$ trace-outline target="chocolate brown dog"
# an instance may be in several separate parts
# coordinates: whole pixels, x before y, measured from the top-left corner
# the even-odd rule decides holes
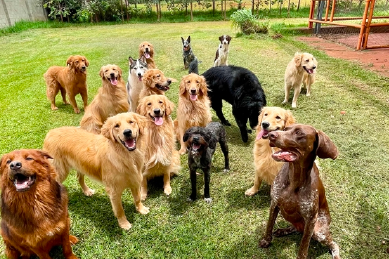
[[[269,133],[270,146],[277,147],[282,149],[272,155],[274,160],[286,162],[275,179],[271,189],[271,201],[269,218],[265,234],[263,238],[259,243],[259,247],[266,248],[270,245],[272,239],[272,232],[278,212],[281,212],[282,216],[294,226],[284,229],[279,229],[273,233],[277,237],[287,235],[296,231],[302,232],[303,236],[300,245],[297,258],[302,259],[307,258],[308,250],[311,237],[329,247],[334,259],[340,259],[339,248],[337,244],[333,241],[329,228],[331,218],[325,194],[325,190],[320,178],[318,168],[314,162],[316,157],[337,159],[338,152],[336,147],[329,137],[322,132],[308,125],[296,124],[286,127],[284,131],[274,131]]]

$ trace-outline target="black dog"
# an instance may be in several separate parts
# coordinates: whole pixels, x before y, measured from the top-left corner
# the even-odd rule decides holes
[[[197,58],[194,54],[191,47],[190,42],[190,36],[188,36],[187,40],[183,40],[185,39],[181,37],[183,48],[183,58],[185,70],[189,68],[188,73],[194,73],[198,74],[198,63],[199,63]]]
[[[225,167],[224,172],[229,172],[229,165],[228,148],[226,140],[226,132],[222,124],[218,122],[211,122],[205,127],[192,127],[186,131],[183,137],[183,141],[188,143],[188,163],[190,171],[190,175],[192,190],[189,200],[194,201],[196,197],[197,190],[196,185],[196,170],[200,168],[204,173],[204,200],[208,203],[212,202],[209,191],[210,175],[210,170],[212,162],[212,157],[215,151],[217,142],[219,142],[221,148],[225,158]]]
[[[211,107],[215,110],[218,117],[224,125],[230,126],[231,125],[225,118],[222,112],[222,100],[226,101],[232,105],[232,111],[240,131],[243,142],[248,142],[248,132],[252,132],[246,128],[247,120],[249,120],[251,129],[254,129],[258,123],[258,117],[263,106],[266,106],[266,97],[260,83],[254,73],[244,68],[236,66],[220,66],[218,67],[213,67],[203,73],[208,85],[208,95],[211,101]]]

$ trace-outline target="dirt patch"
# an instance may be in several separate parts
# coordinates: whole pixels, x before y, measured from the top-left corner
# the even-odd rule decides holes
[[[340,36],[333,36],[329,38],[325,38],[313,36],[307,37],[299,37],[298,40],[302,41],[309,44],[317,49],[325,51],[330,57],[338,58],[355,61],[363,67],[378,73],[384,76],[389,77],[389,48],[371,49],[364,50],[360,51],[355,50],[358,40],[358,35],[344,35]],[[389,37],[387,33],[386,36],[389,43]],[[370,43],[370,36],[369,41]]]

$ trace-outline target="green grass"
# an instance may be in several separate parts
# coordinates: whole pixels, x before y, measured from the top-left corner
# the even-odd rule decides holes
[[[389,139],[387,134],[389,89],[388,79],[360,68],[356,63],[332,58],[290,36],[275,40],[263,34],[259,37],[234,37],[231,42],[229,63],[249,68],[257,75],[263,86],[269,106],[280,106],[283,99],[283,75],[286,66],[296,51],[305,51],[313,53],[319,62],[317,80],[313,86],[311,98],[300,94],[297,109],[293,111],[298,122],[312,125],[327,133],[340,150],[338,160],[320,160],[322,179],[325,187],[332,218],[331,230],[334,238],[340,246],[342,258],[387,258],[386,249],[389,236],[389,176],[387,172],[389,165]],[[173,193],[169,198],[163,194],[161,178],[149,182],[149,196],[145,203],[151,210],[147,216],[135,212],[132,196],[127,192],[122,196],[127,219],[134,225],[130,231],[124,231],[119,228],[103,186],[97,183],[87,182],[97,191],[93,197],[84,197],[73,172],[64,183],[69,193],[69,210],[72,223],[71,232],[81,240],[72,250],[81,258],[285,258],[295,258],[302,235],[293,235],[282,238],[275,238],[268,249],[258,249],[258,241],[264,232],[269,210],[269,186],[262,186],[258,195],[250,198],[244,196],[244,191],[252,186],[254,174],[252,152],[255,137],[252,133],[247,144],[242,143],[239,130],[231,114],[231,105],[225,104],[224,115],[234,124],[227,129],[231,163],[231,172],[222,174],[223,161],[220,149],[215,152],[210,188],[213,203],[209,205],[201,199],[203,192],[203,179],[198,178],[200,199],[192,203],[186,201],[191,189],[186,156],[182,156],[182,170],[180,175],[172,180]],[[89,100],[91,101],[102,83],[98,73],[101,66],[111,63],[118,64],[123,70],[125,79],[128,74],[128,56],[136,56],[139,43],[145,40],[150,41],[156,48],[155,63],[166,75],[180,80],[187,72],[183,68],[180,37],[191,35],[193,51],[202,62],[199,67],[200,74],[213,65],[214,54],[218,45],[218,36],[224,34],[236,35],[237,31],[233,30],[229,22],[204,22],[200,23],[148,24],[133,24],[55,28],[40,28],[0,37],[1,50],[0,55],[0,154],[23,148],[41,148],[45,135],[50,129],[67,125],[78,126],[83,113],[76,115],[70,106],[64,106],[58,96],[57,103],[59,110],[51,111],[45,92],[43,74],[51,65],[64,65],[69,55],[84,54],[90,61],[88,72]],[[330,258],[329,250],[315,241],[310,241],[309,258]],[[174,83],[166,95],[177,104],[178,98],[178,83]],[[286,222],[279,216],[275,227],[287,226]],[[63,258],[57,247],[53,252],[53,258]],[[82,107],[81,97],[77,97],[78,105]],[[219,121],[213,111],[213,121]],[[4,250],[4,245],[0,242],[0,251]],[[342,110],[346,111],[345,115],[339,114]]]

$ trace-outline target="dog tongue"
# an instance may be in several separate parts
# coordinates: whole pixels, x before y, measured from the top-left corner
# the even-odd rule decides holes
[[[197,99],[197,95],[193,94],[192,95],[191,93],[190,98],[192,101],[196,101]]]
[[[144,54],[146,58],[150,58],[150,54],[148,53],[146,53]]]
[[[262,139],[263,136],[269,133],[268,132],[268,131],[262,129],[258,134],[256,138],[256,140]]]
[[[281,151],[277,152],[272,155],[275,160],[288,162],[292,162],[297,159],[296,155],[290,152],[284,151]]]
[[[126,140],[125,143],[126,146],[131,149],[135,147],[135,140],[133,139],[129,139],[131,140]]]
[[[310,74],[314,73],[314,70],[312,69],[308,69],[308,73]]]
[[[163,118],[161,117],[155,117],[155,121],[154,119],[155,124],[159,126],[163,124]]]
[[[116,79],[111,79],[110,82],[111,80],[111,84],[116,86],[118,82],[117,81]]]
[[[142,81],[142,76],[138,76],[138,80],[141,81]]]

